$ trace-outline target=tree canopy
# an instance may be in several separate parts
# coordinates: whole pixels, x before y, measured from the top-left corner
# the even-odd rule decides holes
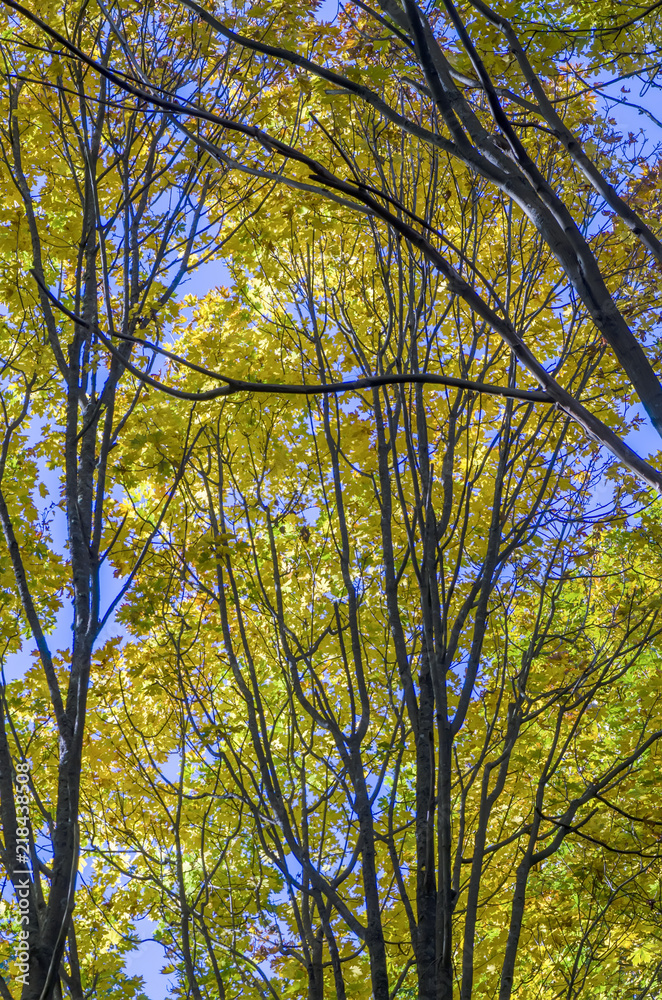
[[[662,31],[659,8],[605,0],[547,5],[348,0],[329,16],[315,3],[1,3],[0,467],[2,687],[0,711],[0,992],[5,1000],[145,999],[146,983],[126,970],[146,922],[162,948],[173,997],[473,1000],[484,997],[651,998],[661,995],[661,548],[660,217],[662,176],[647,103],[630,131],[606,107],[604,94],[656,91]]]

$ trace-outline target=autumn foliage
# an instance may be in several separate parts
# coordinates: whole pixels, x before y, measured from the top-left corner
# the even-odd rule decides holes
[[[662,175],[647,129],[624,131],[599,95],[611,78],[654,81],[661,42],[658,9],[613,2],[534,5],[350,0],[329,15],[316,4],[2,3],[0,147],[0,456],[1,806],[0,993],[4,1000],[154,997],[155,988],[126,967],[144,936],[159,941],[173,997],[382,1000],[660,996],[661,543],[660,214]],[[24,840],[31,865],[27,881],[15,862]]]

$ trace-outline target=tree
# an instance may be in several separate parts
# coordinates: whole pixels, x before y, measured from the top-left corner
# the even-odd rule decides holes
[[[23,637],[30,636],[36,648],[42,675],[30,675],[35,715],[26,714],[4,693],[0,737],[0,785],[2,789],[3,866],[16,892],[8,930],[29,946],[29,971],[24,962],[16,976],[26,998],[60,995],[62,978],[72,996],[82,997],[75,933],[71,918],[80,852],[78,821],[81,764],[90,669],[96,641],[126,592],[150,544],[147,538],[120,587],[109,586],[104,570],[112,561],[117,532],[113,511],[121,474],[125,436],[142,388],[124,379],[133,351],[131,339],[137,330],[156,330],[178,311],[174,296],[179,283],[210,248],[223,211],[204,157],[185,162],[180,155],[185,141],[167,119],[143,105],[127,105],[113,87],[44,41],[43,35],[5,23],[3,47],[3,123],[0,139],[4,218],[8,229],[3,241],[2,294],[9,308],[2,324],[2,409],[4,424],[1,468],[0,516],[6,547],[3,561],[5,654],[19,648]],[[83,7],[62,12],[77,43],[94,45],[102,62],[110,60],[113,43],[100,20]],[[168,85],[176,84],[183,64],[188,75],[197,61],[195,38],[181,60],[166,37],[150,49],[151,68]],[[153,502],[154,532],[163,516],[192,444],[188,439],[173,456],[169,487]],[[72,647],[57,654],[47,634],[64,610],[70,611]],[[107,355],[94,331],[100,319],[122,344]],[[15,795],[14,779],[27,758],[32,760],[29,782]],[[39,736],[41,760],[30,757],[30,746]],[[60,965],[68,941],[68,969]]]
[[[235,146],[216,148],[213,128],[207,138],[179,124],[194,144],[214,156],[221,168],[277,182],[347,204],[384,222],[430,260],[451,291],[494,329],[552,400],[645,481],[660,489],[659,476],[550,375],[523,342],[501,302],[493,300],[492,292],[466,280],[454,264],[434,243],[435,229],[417,228],[416,206],[401,205],[387,190],[374,187],[365,169],[372,169],[384,187],[377,150],[371,146],[367,164],[353,164],[348,181],[305,149],[305,139],[311,137],[317,155],[316,130],[304,129],[296,118],[298,144],[286,142],[275,132],[285,124],[282,113],[266,112],[264,125],[276,124],[274,132],[246,122],[251,112],[260,116],[258,99],[269,76],[269,60],[278,60],[282,71],[300,69],[307,92],[306,74],[357,100],[371,131],[381,119],[387,137],[390,126],[403,141],[410,139],[452,159],[500,191],[531,220],[603,339],[610,347],[656,429],[662,431],[662,391],[643,346],[619,310],[596,255],[563,196],[546,177],[527,150],[525,137],[529,122],[512,121],[502,106],[500,94],[451,0],[443,5],[448,29],[457,39],[476,76],[467,78],[454,70],[431,24],[414,2],[380,4],[383,14],[368,13],[367,28],[359,24],[358,50],[366,43],[368,57],[360,75],[383,86],[385,73],[397,73],[396,82],[424,96],[422,109],[411,120],[389,104],[390,93],[381,93],[342,74],[291,49],[236,32],[192,0],[182,3],[229,48],[261,55],[248,97],[241,86],[235,117],[223,117],[212,111],[214,96],[201,88],[182,103],[171,90],[165,97],[156,93],[127,40],[133,32],[111,18],[109,24],[133,70],[133,79],[124,79],[14,0],[3,0],[9,8],[22,13],[73,56],[128,93],[174,116],[215,126],[225,138],[238,137]],[[582,148],[580,140],[560,118],[511,23],[481,2],[471,6],[478,16],[503,33],[516,62],[517,84],[531,91],[530,101],[506,89],[504,97],[546,123],[539,126],[567,151],[569,162],[556,179],[561,188],[568,171],[581,173],[640,247],[650,253],[658,266],[662,263],[662,246],[643,218],[618,193],[606,169],[600,170]],[[330,134],[324,155],[333,157],[338,147],[344,169],[353,150],[343,150],[343,138]],[[275,34],[292,11],[284,4],[265,30]],[[246,155],[246,140],[269,154],[266,164]],[[484,96],[485,109],[471,103],[474,89]],[[245,390],[222,372],[228,391]],[[552,46],[552,55],[565,59],[568,46]],[[635,59],[644,65],[649,55],[645,42]],[[391,32],[386,41],[370,34],[375,28]],[[623,25],[606,28],[606,37],[622,32]],[[291,173],[276,168],[275,156],[284,161]],[[402,72],[418,72],[418,83]],[[491,50],[499,69],[499,53]],[[119,18],[133,19],[120,9]],[[542,58],[550,59],[545,44]],[[572,100],[564,92],[561,103]],[[467,88],[462,94],[456,80]]]
[[[140,637],[148,619],[151,645],[126,651],[130,682],[122,699],[105,694],[101,725],[130,772],[144,774],[136,800],[150,804],[139,825],[124,804],[108,812],[107,843],[131,850],[131,866],[106,853],[106,864],[152,887],[151,915],[160,917],[188,988],[228,994],[272,955],[273,990],[301,996],[378,994],[380,971],[389,987],[435,997],[443,984],[465,996],[511,993],[516,959],[528,994],[586,985],[611,997],[655,976],[655,959],[637,968],[659,865],[655,811],[640,808],[656,757],[648,752],[659,736],[656,676],[657,605],[648,601],[637,550],[654,521],[625,548],[623,533],[596,534],[591,525],[618,520],[624,496],[591,511],[591,491],[605,471],[560,415],[524,402],[491,402],[462,391],[431,395],[418,388],[362,393],[354,400],[295,408],[274,398],[222,408],[192,461],[127,620]],[[290,380],[303,357],[310,382],[336,379],[339,370],[416,369],[418,355],[431,359],[459,341],[482,382],[493,382],[504,363],[503,347],[484,348],[485,329],[437,303],[443,292],[395,239],[385,245],[376,229],[373,248],[299,228],[284,235],[252,287],[235,272],[236,293],[211,295],[181,339],[202,367],[223,343],[237,366],[256,364],[239,339],[259,301],[260,317],[253,338],[264,378]],[[176,778],[149,774],[149,757],[163,752],[163,723],[145,720],[143,699],[155,685],[169,694],[168,745],[182,763]],[[524,302],[531,287],[544,299],[554,276],[534,245],[523,269],[491,260],[510,277],[512,300]],[[640,705],[645,723],[635,732],[618,722],[623,702]],[[500,203],[467,236],[469,245],[497,227]],[[572,891],[581,902],[580,933],[558,901]],[[641,820],[646,845],[619,825],[624,816]],[[142,416],[153,433],[163,420],[154,400]],[[244,872],[248,856],[253,882],[234,884],[229,872]],[[560,953],[538,936],[546,920]],[[263,232],[273,234],[273,214],[266,214]],[[600,752],[587,755],[598,733]],[[437,949],[443,929],[448,950]]]
[[[562,62],[564,49],[536,50],[538,77],[507,24],[481,7],[506,33],[517,64],[503,67],[497,48],[480,59],[453,7],[430,18],[411,3],[325,31],[301,17],[298,41],[321,48],[314,60],[281,44],[291,10],[277,7],[268,26],[248,17],[236,32],[192,4],[206,26],[198,92],[185,104],[140,61],[133,15],[121,10],[104,24],[133,80],[88,57],[75,39],[57,42],[114,86],[149,103],[196,152],[216,159],[243,229],[229,242],[235,289],[205,302],[179,342],[189,375],[174,361],[163,391],[207,405],[185,421],[173,403],[140,393],[131,421],[144,424],[119,478],[130,500],[115,520],[117,570],[131,574],[127,555],[155,535],[156,547],[139,572],[140,595],[124,617],[147,645],[125,654],[136,676],[117,716],[117,688],[107,678],[101,717],[123,725],[109,740],[144,771],[144,741],[160,741],[156,761],[181,746],[176,811],[163,806],[173,779],[144,777],[152,791],[142,828],[175,839],[174,866],[155,875],[143,840],[140,877],[162,894],[171,946],[182,958],[186,987],[202,996],[261,973],[248,919],[223,920],[217,872],[230,856],[255,874],[256,908],[241,887],[231,897],[252,920],[266,917],[259,893],[270,894],[274,920],[260,931],[281,970],[282,988],[316,997],[331,989],[349,995],[366,959],[375,998],[415,989],[424,998],[489,993],[511,996],[517,960],[527,988],[631,992],[639,963],[645,985],[656,972],[627,927],[626,894],[641,934],[658,856],[654,833],[633,844],[626,825],[658,823],[632,803],[651,775],[659,729],[655,688],[657,606],[646,598],[642,561],[626,559],[625,591],[615,593],[620,536],[586,537],[587,523],[626,516],[644,497],[630,479],[610,492],[604,463],[566,420],[567,413],[649,484],[659,477],[621,441],[632,393],[658,423],[659,386],[643,347],[656,350],[649,313],[654,276],[642,268],[643,251],[658,254],[656,238],[616,191],[618,163],[588,159],[565,129],[591,111],[566,72],[553,82],[568,111],[560,125],[543,88],[550,59]],[[560,953],[545,953],[540,913],[552,914],[569,883],[582,901],[581,934],[569,922]],[[141,705],[154,683],[176,726],[176,738],[149,731]],[[216,67],[237,58],[245,84],[227,90],[228,117],[218,115]],[[608,887],[576,870],[580,839],[592,845],[595,870],[612,853]],[[138,847],[119,807],[120,784],[104,837]],[[636,732],[619,724],[619,697],[642,707],[646,725]],[[347,53],[363,54],[361,73],[326,68]],[[522,102],[545,123],[541,136],[517,118]],[[313,398],[305,405],[274,400],[275,385]],[[168,489],[169,509],[157,525],[148,502]],[[587,752],[597,732],[609,744],[606,764]],[[616,306],[626,290],[636,326],[631,331]],[[591,514],[587,494],[599,483],[606,509]],[[359,395],[329,399],[327,388],[340,381]],[[470,76],[454,43],[439,40],[452,30],[470,59]],[[595,230],[602,198],[612,214],[607,230]],[[244,953],[239,971],[226,969],[220,955]],[[256,396],[237,406],[224,398],[248,387]],[[231,133],[262,143],[256,159]],[[249,722],[248,734],[236,730],[237,698]],[[87,320],[101,345],[113,345],[100,324]],[[322,387],[319,403],[297,381]],[[620,366],[606,371],[609,344]],[[248,195],[232,174],[251,177]],[[422,391],[435,380],[453,391]],[[245,838],[230,848],[238,822]],[[98,669],[113,670],[114,653]]]

